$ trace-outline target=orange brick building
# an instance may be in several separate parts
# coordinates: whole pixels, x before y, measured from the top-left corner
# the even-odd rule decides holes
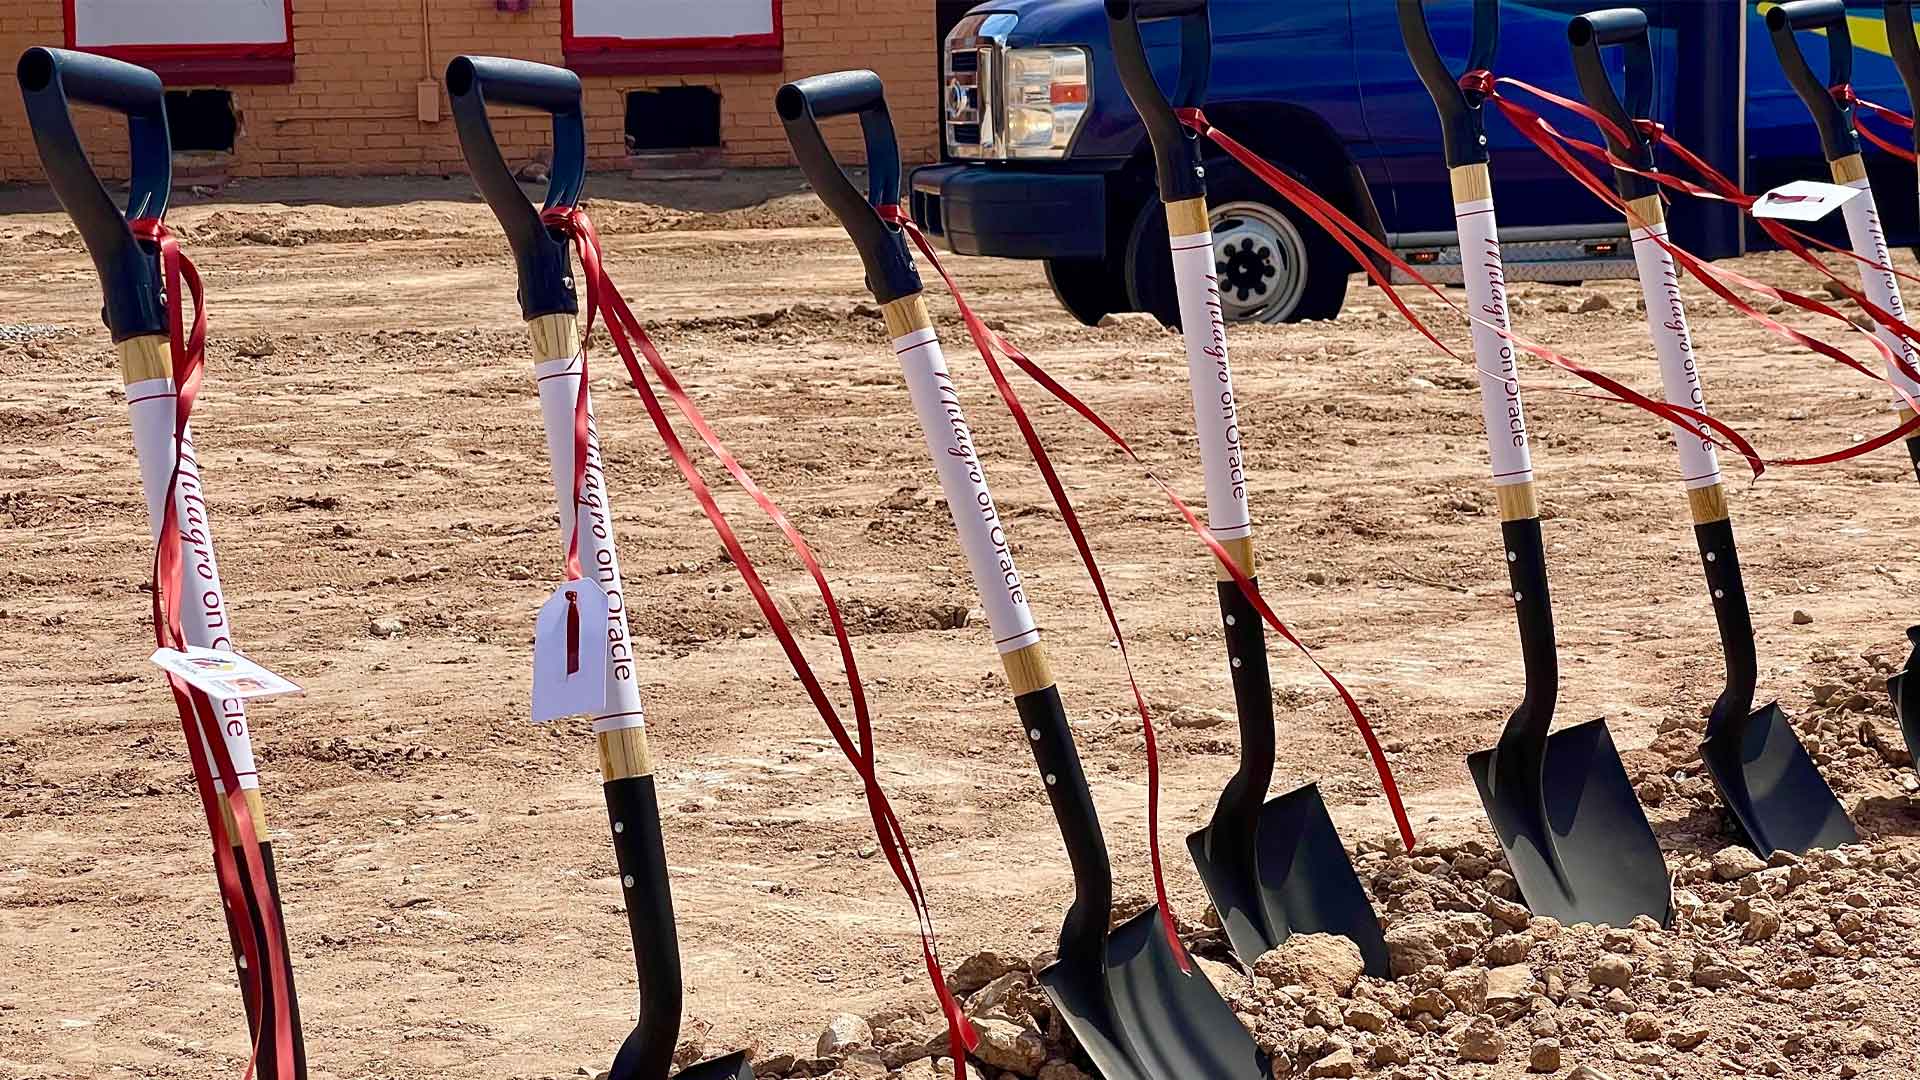
[[[78,45],[154,66],[172,91],[214,90],[182,95],[174,121],[176,148],[209,151],[197,165],[237,177],[459,172],[465,170],[440,81],[449,59],[464,52],[503,55],[572,67],[583,76],[592,167],[620,169],[641,160],[668,164],[781,165],[791,161],[771,100],[782,81],[845,67],[871,67],[883,75],[907,160],[928,160],[937,154],[935,0],[285,0],[284,14],[258,0],[14,0],[0,11],[0,48],[13,58],[32,45]],[[0,93],[0,181],[38,181],[42,176],[16,89]],[[116,119],[79,109],[82,131],[104,176],[122,176],[125,157]],[[495,129],[510,161],[530,159],[550,141],[544,117],[496,114]],[[834,136],[853,162],[860,158],[857,125],[835,125]],[[649,26],[683,19],[694,36],[659,38]]]

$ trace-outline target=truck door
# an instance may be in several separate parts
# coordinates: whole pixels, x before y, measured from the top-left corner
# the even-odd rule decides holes
[[[1376,199],[1390,237],[1453,232],[1451,195],[1434,106],[1405,53],[1393,0],[1353,0],[1354,31],[1366,123],[1389,182],[1390,199],[1376,189]],[[1495,109],[1489,106],[1486,124],[1492,153],[1492,171],[1502,230],[1612,225],[1619,218],[1527,142]],[[1600,5],[1594,0],[1504,0],[1496,71],[1577,99],[1579,92],[1571,66],[1565,26],[1571,17]],[[1464,58],[1470,35],[1472,0],[1427,0],[1428,19],[1443,56]],[[1550,108],[1542,110],[1572,136],[1597,138],[1587,122]],[[1656,20],[1660,3],[1641,3]]]

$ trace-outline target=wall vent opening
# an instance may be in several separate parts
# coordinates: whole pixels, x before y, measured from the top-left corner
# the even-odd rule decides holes
[[[625,130],[627,152],[632,155],[650,155],[668,152],[719,148],[721,144],[720,96],[716,88],[704,86],[678,86],[630,90],[626,93]]]

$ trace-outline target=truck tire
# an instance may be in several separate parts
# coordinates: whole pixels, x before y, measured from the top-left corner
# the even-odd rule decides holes
[[[1048,259],[1043,261],[1046,279],[1055,297],[1068,312],[1084,325],[1095,326],[1107,315],[1129,309],[1127,291],[1121,267],[1107,259]]]
[[[1209,205],[1223,308],[1227,320],[1279,323],[1336,317],[1343,305],[1353,261],[1318,227],[1261,182],[1229,162],[1210,166]],[[1129,299],[1134,309],[1153,313],[1165,326],[1179,325],[1163,205],[1155,198],[1140,211],[1129,236],[1126,259]]]

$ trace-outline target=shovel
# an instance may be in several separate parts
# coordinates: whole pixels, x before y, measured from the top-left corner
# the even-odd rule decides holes
[[[1891,55],[1912,102],[1920,102],[1920,42],[1916,36],[1910,0],[1885,0],[1885,19]],[[1920,626],[1908,628],[1908,637],[1915,647],[1903,670],[1890,678],[1888,684],[1890,696],[1916,771],[1920,773],[1920,680],[1910,679],[1920,661]],[[1920,479],[1920,436],[1907,440],[1910,455],[1915,464],[1916,477]],[[1902,404],[1902,421],[1911,419],[1912,411]],[[1920,129],[1914,135],[1916,151],[1920,151]]]
[[[1776,703],[1752,711],[1757,673],[1754,636],[1716,451],[1704,429],[1673,425],[1683,481],[1720,634],[1728,682],[1712,708],[1701,753],[1704,764],[1747,845],[1764,858],[1779,848],[1798,853],[1857,841],[1855,829]],[[1588,102],[1634,142],[1628,146],[1609,134],[1611,152],[1640,169],[1654,168],[1653,148],[1634,121],[1650,113],[1655,92],[1653,59],[1646,16],[1636,8],[1597,11],[1571,20],[1568,31],[1578,81]],[[1616,187],[1628,205],[1631,237],[1666,401],[1698,411],[1706,408],[1697,352],[1691,339],[1674,259],[1661,244],[1667,233],[1662,200],[1653,182],[1631,172],[1615,170]],[[1626,100],[1622,102],[1603,64],[1602,49],[1615,44],[1624,48]]]
[[[1767,11],[1767,24],[1784,73],[1813,116],[1835,182],[1862,192],[1841,207],[1854,254],[1873,263],[1860,265],[1861,291],[1885,311],[1904,319],[1905,311],[1895,274],[1875,267],[1892,265],[1863,158],[1851,102],[1833,97],[1831,89],[1851,82],[1853,52],[1845,5],[1839,0],[1795,0]],[[1920,43],[1916,42],[1910,0],[1885,0],[1885,21],[1891,55],[1912,100],[1920,102]],[[1908,747],[1920,764],[1920,680],[1909,679],[1920,659],[1920,626],[1907,631],[1917,647],[1902,671],[1889,679],[1888,689]],[[1828,44],[1828,77],[1824,83],[1813,73],[1795,35],[1796,31],[1824,29]],[[1889,328],[1880,325],[1874,332],[1888,348],[1920,370],[1920,350]],[[1920,400],[1920,386],[1889,363],[1886,377]],[[1920,435],[1906,441],[1920,479]],[[1897,394],[1895,403],[1903,423],[1914,419],[1914,411]]]
[[[1263,621],[1224,566],[1216,581],[1240,730],[1238,769],[1226,786],[1206,827],[1188,836],[1188,848],[1236,955],[1247,967],[1294,933],[1329,933],[1349,937],[1358,946],[1369,974],[1389,978],[1390,966],[1383,932],[1316,784],[1306,784],[1268,802],[1276,751],[1272,697]],[[1211,233],[1198,138],[1176,118],[1174,109],[1204,105],[1212,52],[1207,0],[1107,0],[1110,35],[1123,85],[1149,131],[1166,216],[1206,490],[1209,527],[1250,578],[1256,572],[1241,429],[1236,412],[1216,277],[1218,259]],[[1177,19],[1180,31],[1180,67],[1173,101],[1160,89],[1140,38],[1142,20]]]
[[[1044,992],[1105,1080],[1260,1080],[1268,1075],[1266,1059],[1203,973],[1190,969],[1162,929],[1161,912],[1154,907],[1109,932],[1112,903],[1112,870],[1097,814],[1006,531],[994,504],[955,387],[945,364],[903,231],[880,217],[875,207],[898,205],[901,157],[879,77],[870,71],[847,71],[803,79],[781,87],[775,102],[797,161],[817,194],[842,222],[863,260],[868,288],[880,306],[982,603],[1072,867],[1076,895],[1060,932],[1058,959],[1038,975]],[[820,120],[857,113],[865,140],[869,188],[865,197],[852,185],[825,143]]]
[[[168,304],[186,300],[164,295],[164,279],[156,249],[133,236],[129,219],[163,219],[170,194],[172,154],[161,81],[151,70],[105,57],[58,49],[28,48],[16,67],[33,135],[50,185],[83,239],[100,278],[104,299],[103,317],[114,340],[124,379],[144,491],[156,540],[177,461],[180,475],[173,492],[185,550],[182,571],[193,568],[195,602],[181,605],[182,631],[189,646],[232,650],[232,642],[190,430],[182,433],[176,460],[174,434],[176,396],[168,331]],[[245,951],[265,952],[266,940],[260,905],[280,906],[278,883],[243,701],[216,700],[225,745],[256,833],[270,895],[251,898],[254,910],[224,912],[253,1041],[260,1046],[277,1025],[272,993],[263,991],[261,973],[247,971]],[[112,201],[95,174],[73,125],[70,101],[123,113],[128,121],[132,178],[125,212]],[[294,1078],[281,1077],[278,1056],[262,1047],[254,1069],[263,1080],[305,1078],[306,1062],[297,998],[287,974]],[[234,817],[223,798],[220,805],[229,836],[237,836]],[[281,918],[278,947],[286,955],[285,922]]]
[[[1469,755],[1468,765],[1523,898],[1533,911],[1562,921],[1625,925],[1640,914],[1666,924],[1671,914],[1671,888],[1665,861],[1603,718],[1550,733],[1559,677],[1545,556],[1526,425],[1512,346],[1503,267],[1494,212],[1482,96],[1465,92],[1435,47],[1420,0],[1398,0],[1399,22],[1408,54],[1440,113],[1470,310],[1488,321],[1472,323],[1471,333],[1524,667],[1524,695],[1494,748]],[[1498,0],[1475,0],[1469,70],[1489,69],[1497,52]]]
[[[602,460],[589,401],[585,472],[575,502],[575,406],[582,392],[578,309],[567,241],[545,227],[504,162],[487,116],[488,102],[544,110],[552,115],[554,152],[545,206],[572,206],[578,202],[585,178],[586,152],[580,81],[573,72],[545,65],[495,57],[459,56],[448,67],[446,81],[457,130],[473,179],[506,232],[518,269],[518,296],[531,338],[535,371],[564,541],[577,544],[580,563],[611,600],[606,632],[607,649],[605,706],[592,721],[639,982],[640,1020],[620,1048],[610,1071],[611,1080],[663,1080],[669,1074],[680,1028],[683,992],[679,947],[652,767],[627,620]],[[751,1080],[752,1070],[743,1052],[688,1066],[676,1075],[684,1080]]]

